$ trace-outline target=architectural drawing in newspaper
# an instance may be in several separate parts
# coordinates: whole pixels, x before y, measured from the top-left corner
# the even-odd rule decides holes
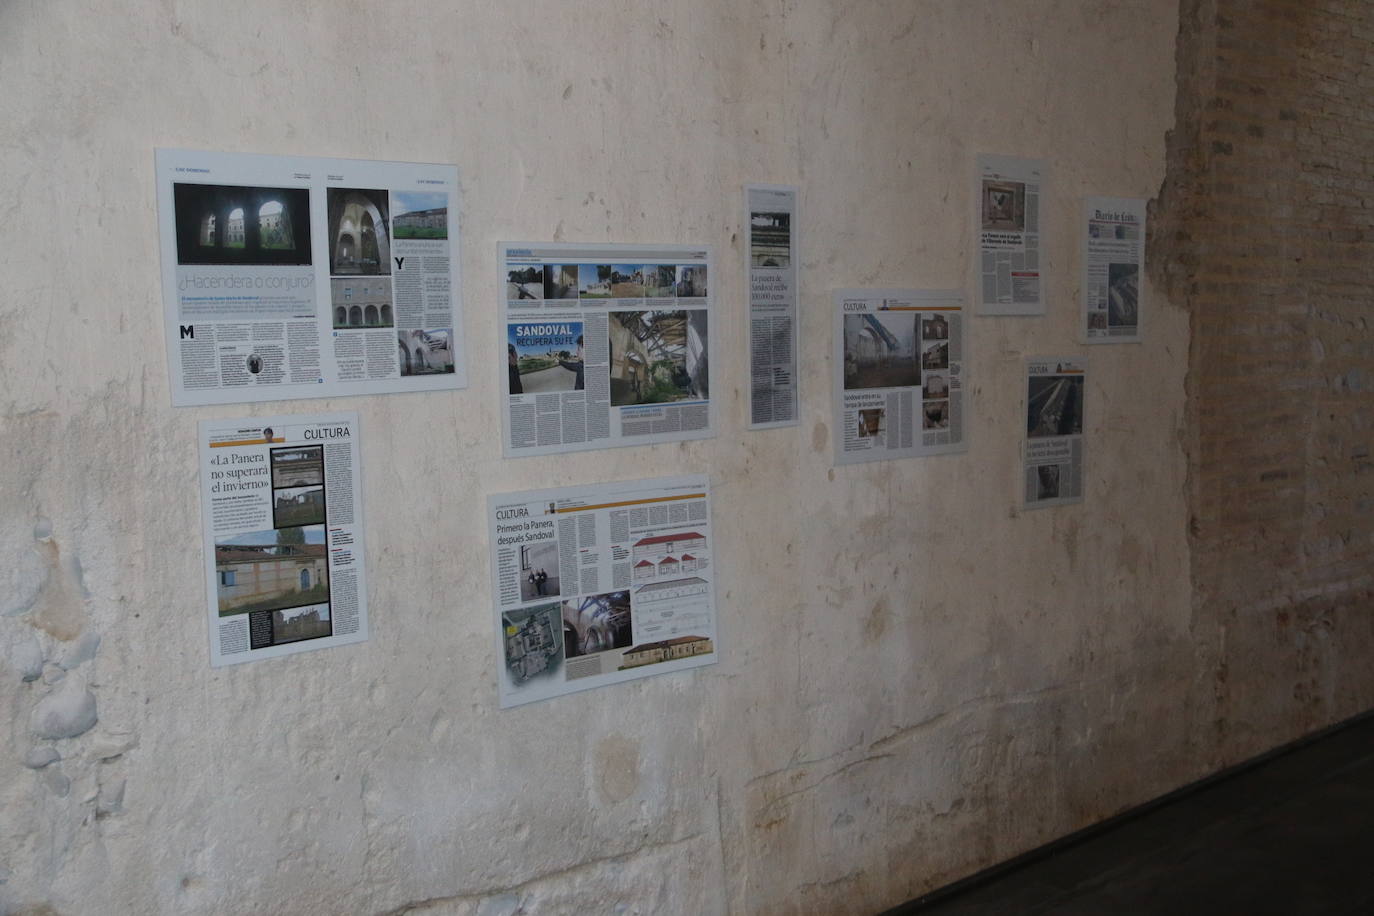
[[[461,388],[467,383],[462,354],[458,267],[458,174],[454,166],[202,152],[158,149],[156,156],[165,318],[174,406]]]
[[[507,368],[501,380],[504,452],[508,457],[545,454],[700,438],[714,436],[714,407],[711,399],[710,360],[713,333],[710,255],[708,249],[688,246],[578,245],[551,243],[502,243],[498,253],[504,297],[501,345]]]
[[[1082,303],[1081,324],[1085,343],[1132,343],[1141,341],[1141,315],[1143,308],[1140,289],[1144,260],[1146,203],[1143,199],[1099,197],[1085,198],[1082,225]]]
[[[751,184],[744,187],[749,248],[746,262],[749,310],[750,429],[759,429],[793,425],[798,422],[797,336],[798,328],[797,304],[799,255],[797,247],[798,203],[799,189],[794,186]]]
[[[1037,508],[1080,502],[1083,497],[1084,475],[1084,398],[1086,391],[1086,360],[1074,357],[1039,357],[1026,360],[1026,432],[1022,450],[1022,474],[1025,508]]]
[[[977,234],[976,286],[980,290],[977,311],[983,315],[1043,315],[1045,311],[1041,279],[1042,245],[1040,206],[1045,190],[1045,165],[1043,161],[981,154],[977,161],[975,226]]]
[[[967,377],[963,298],[960,291],[876,289],[840,289],[833,296],[833,418],[836,465],[964,451],[965,441]]]
[[[581,690],[712,663],[717,652],[713,587],[715,563],[710,523],[708,479],[702,475],[490,496],[488,505],[501,707],[508,707]]]
[[[219,666],[366,640],[368,632],[357,414],[346,414],[207,421],[200,423],[202,512],[212,665]]]

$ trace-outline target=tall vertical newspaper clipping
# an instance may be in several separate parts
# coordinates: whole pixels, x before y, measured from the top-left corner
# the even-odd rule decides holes
[[[583,245],[552,243],[501,243],[498,254],[504,298],[500,331],[508,367],[501,384],[504,453],[508,458],[703,438],[715,435],[715,408],[711,399],[710,366],[714,328],[709,248],[695,246]]]
[[[1082,326],[1085,343],[1135,343],[1141,341],[1141,317],[1140,284],[1144,261],[1146,201],[1140,199],[1101,197],[1085,198],[1082,226]]]
[[[797,336],[798,332],[797,307],[799,254],[797,249],[798,201],[799,189],[795,186],[752,184],[745,186],[746,216],[749,229],[747,265],[749,314],[750,430],[795,425],[798,421]]]
[[[836,465],[965,451],[966,379],[963,295],[957,290],[841,289],[833,293],[833,417]]]
[[[450,165],[271,156],[158,149],[156,163],[165,324],[173,406],[180,406],[464,388],[465,384],[458,254],[458,171]]]
[[[1080,502],[1083,497],[1084,475],[1084,448],[1083,433],[1086,360],[1074,357],[1041,357],[1028,359],[1026,365],[1026,437],[1022,447],[1025,508],[1037,508]]]
[[[204,421],[199,424],[203,532],[211,659],[214,667],[364,641],[368,635],[364,534],[357,413]]]
[[[1045,311],[1041,280],[1041,237],[1040,205],[1045,189],[1045,165],[1042,160],[986,155],[978,156],[976,196],[977,207],[979,315],[1043,315]]]
[[[715,555],[710,519],[708,477],[690,476],[489,496],[488,508],[497,644],[499,699],[503,708],[582,690],[713,663],[716,659],[716,625],[713,593]]]

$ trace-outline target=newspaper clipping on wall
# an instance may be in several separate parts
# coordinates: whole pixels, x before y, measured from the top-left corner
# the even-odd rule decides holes
[[[465,388],[458,248],[459,187],[457,167],[446,165],[274,156],[160,149],[155,152],[165,318],[173,406]]]
[[[833,417],[836,465],[965,451],[966,378],[963,294],[956,290],[842,289],[833,292]]]
[[[752,184],[745,186],[746,215],[749,232],[747,263],[749,315],[749,353],[751,392],[749,429],[759,429],[795,425],[798,421],[797,339],[798,329],[797,303],[799,255],[797,247],[798,203],[799,190],[796,186]]]
[[[1083,497],[1084,465],[1083,431],[1086,360],[1075,357],[1036,357],[1026,361],[1026,436],[1023,446],[1024,505],[1027,509],[1081,502]]]
[[[500,705],[504,708],[582,690],[713,663],[717,659],[713,586],[716,560],[710,524],[709,479],[703,475],[494,495],[488,501]]]
[[[1041,235],[1040,208],[1046,173],[1044,160],[1016,158],[984,154],[978,157],[977,201],[979,314],[988,315],[1043,315],[1045,311],[1041,280]]]
[[[357,413],[347,413],[204,421],[199,424],[203,532],[211,659],[215,667],[363,641],[369,636]]]
[[[713,332],[710,251],[701,246],[583,245],[557,243],[501,243],[498,254],[504,302],[500,332],[508,370],[502,381],[504,452],[508,458],[703,438],[716,434],[709,368]]]
[[[1086,343],[1133,343],[1141,341],[1140,311],[1140,284],[1144,261],[1146,203],[1143,199],[1100,197],[1088,197],[1084,203],[1082,246],[1082,326]]]

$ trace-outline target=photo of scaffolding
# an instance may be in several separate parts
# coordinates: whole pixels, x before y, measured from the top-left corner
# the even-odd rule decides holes
[[[707,311],[703,310],[611,311],[608,322],[611,405],[624,406],[704,399],[708,397]]]
[[[844,315],[843,323],[844,369],[844,389],[848,391],[879,388],[913,387],[921,385],[921,371],[916,351],[918,317],[913,313],[868,314]]]

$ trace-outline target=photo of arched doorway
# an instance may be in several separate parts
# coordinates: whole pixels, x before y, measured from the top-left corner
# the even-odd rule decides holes
[[[330,188],[326,194],[329,218],[330,270],[334,276],[390,275],[390,230],[388,193],[384,190]]]

